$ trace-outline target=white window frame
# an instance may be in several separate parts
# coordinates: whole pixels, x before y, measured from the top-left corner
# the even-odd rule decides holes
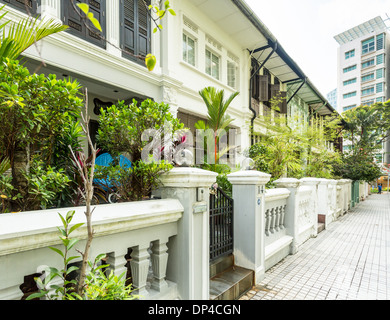
[[[182,37],[182,60],[186,63],[194,67],[198,66],[197,65],[197,39],[191,35],[184,31],[183,30]],[[194,49],[193,47],[194,55],[194,64],[191,63],[188,58],[188,51],[185,51],[184,48],[184,44],[188,45],[188,39],[191,39],[194,43]],[[186,40],[184,40],[184,37],[186,37]]]
[[[205,50],[205,73],[219,81],[221,80],[221,56],[214,51],[212,50],[208,47],[206,47]],[[218,60],[218,66],[217,71],[218,73],[216,77],[213,73],[213,65],[212,67],[213,61],[213,57],[217,58]],[[210,66],[208,66],[208,57],[208,53],[210,53]],[[208,73],[208,67],[210,67],[210,73]]]
[[[238,89],[239,85],[239,59],[229,52],[228,51],[226,63],[227,80],[227,85],[232,88],[236,90]],[[229,78],[230,75],[229,70],[229,64],[232,65],[232,66],[234,70],[234,84],[230,83],[231,82]]]

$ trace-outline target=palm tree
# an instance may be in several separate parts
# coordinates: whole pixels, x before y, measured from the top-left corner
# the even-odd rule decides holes
[[[217,164],[219,159],[228,149],[218,151],[218,147],[220,136],[225,133],[228,127],[234,119],[231,118],[226,112],[233,99],[240,93],[236,92],[231,94],[225,102],[224,95],[225,95],[224,90],[218,90],[213,87],[207,87],[198,92],[199,93],[206,105],[208,112],[208,116],[207,123],[201,120],[196,123],[195,126],[196,129],[204,129],[202,130],[213,129],[214,138],[213,136],[214,144],[214,156],[215,164]]]
[[[0,58],[4,58],[15,59],[19,58],[20,54],[37,42],[42,39],[53,34],[66,30],[69,27],[53,19],[40,20],[39,17],[33,18],[29,17],[19,21],[18,23],[13,23],[7,30],[6,26],[12,21],[9,20],[0,25]],[[0,15],[0,21],[4,18],[8,12],[5,12]],[[0,12],[2,12],[5,6],[5,5],[0,8]]]

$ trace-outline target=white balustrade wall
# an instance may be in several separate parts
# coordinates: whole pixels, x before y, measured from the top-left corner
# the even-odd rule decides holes
[[[209,235],[208,212],[209,187],[216,179],[216,173],[193,168],[175,168],[161,178],[164,186],[154,193],[163,199],[118,204],[98,205],[93,213],[93,223],[95,234],[90,255],[91,259],[102,253],[106,254],[110,268],[118,275],[130,270],[133,284],[143,299],[168,299],[209,300]],[[227,176],[233,187],[234,211],[234,255],[236,265],[253,270],[255,274],[255,282],[259,284],[267,270],[290,254],[295,254],[304,242],[317,235],[318,223],[324,217],[326,227],[353,208],[351,180],[334,180],[307,178],[299,179],[284,178],[275,181],[276,188],[266,190],[265,186],[271,175],[256,171],[238,171]],[[46,265],[62,269],[60,256],[50,250],[49,245],[62,250],[57,228],[61,223],[58,212],[64,215],[70,210],[76,211],[72,224],[85,222],[84,207],[79,207],[0,215],[0,300],[11,299],[21,299],[23,295],[21,288],[31,275],[39,276]],[[86,230],[84,226],[74,232],[73,237],[81,239],[76,248],[83,250],[86,239]],[[364,200],[368,195],[368,183],[361,183],[359,187],[359,199]],[[79,255],[73,248],[72,255]]]
[[[141,295],[141,299],[174,299],[178,296],[177,285],[166,277],[166,272],[170,259],[167,249],[172,238],[177,235],[177,225],[183,214],[183,207],[178,200],[152,200],[146,201],[96,206],[92,216],[93,220],[94,236],[91,249],[90,260],[103,253],[107,255],[107,261],[114,272],[119,275],[128,270],[126,266],[129,262],[135,293]],[[63,227],[58,213],[65,216],[68,211],[74,210],[75,214],[71,224],[85,223],[84,207],[72,208],[37,211],[0,215],[0,299],[21,299],[23,295],[21,287],[26,277],[34,274],[39,275],[46,266],[55,267],[59,270],[63,268],[61,257],[47,247],[51,246],[63,251],[63,247],[59,238],[60,234],[57,227]],[[79,256],[80,258],[71,262],[81,261],[80,253],[76,252],[76,248],[83,252],[87,234],[85,225],[71,234],[71,238],[79,239],[79,243],[73,248],[69,256]]]
[[[289,234],[285,221],[286,216],[287,200],[290,194],[290,190],[283,188],[276,189],[270,189],[265,191],[265,269],[267,270],[290,253],[290,245],[292,241],[292,237]]]

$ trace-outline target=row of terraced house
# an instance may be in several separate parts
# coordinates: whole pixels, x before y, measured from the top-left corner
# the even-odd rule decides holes
[[[261,115],[281,113],[308,123],[312,117],[323,117],[333,114],[335,110],[244,0],[170,0],[177,15],[166,15],[162,21],[162,30],[156,34],[145,3],[150,5],[150,0],[88,0],[87,2],[102,26],[104,41],[85,27],[70,0],[28,0],[30,14],[57,19],[68,25],[69,29],[46,38],[40,43],[39,54],[34,46],[23,53],[25,65],[32,71],[76,79],[87,88],[92,137],[98,132],[98,108],[122,100],[126,101],[150,99],[169,104],[171,112],[193,131],[196,121],[207,119],[207,109],[198,91],[210,86],[222,89],[229,95],[235,92],[240,93],[228,109],[228,114],[234,119],[232,126],[238,132],[233,143],[243,151],[259,140],[263,130]],[[163,187],[156,191],[159,200],[103,205],[97,207],[94,213],[95,237],[91,256],[106,252],[111,268],[118,274],[131,267],[134,286],[145,299],[235,299],[251,286],[261,280],[265,271],[289,254],[294,254],[302,243],[318,233],[319,222],[329,224],[368,196],[369,189],[366,183],[356,184],[349,180],[305,179],[282,179],[275,182],[278,188],[270,190],[264,189],[271,176],[257,171],[238,171],[227,176],[233,187],[233,197],[228,204],[236,216],[227,218],[224,225],[217,223],[210,230],[211,202],[208,189],[215,181],[216,173],[195,168],[177,167],[162,176]],[[47,213],[60,211],[56,209],[39,212],[19,213],[25,223],[17,223],[18,215],[5,214],[0,217],[0,299],[19,299],[23,296],[22,285],[44,265],[57,265],[59,261],[51,257],[47,246],[59,246],[57,233],[58,216]],[[211,248],[212,238],[216,233],[219,237],[229,235],[227,252],[242,280],[239,284],[228,285],[230,279],[216,278],[231,263],[218,255],[218,250],[226,244],[220,242]],[[26,16],[26,7],[22,0],[1,0],[7,5],[8,17],[15,21]],[[150,53],[156,56],[157,64],[153,72],[149,72],[143,59],[137,58]],[[271,110],[271,100],[278,92],[284,98],[278,110]],[[83,208],[76,208],[75,223],[83,221]],[[130,247],[132,251],[130,266],[125,261]],[[341,145],[341,141],[328,141],[329,145]],[[160,5],[160,0],[151,0],[152,4]],[[82,228],[78,236],[85,241]]]

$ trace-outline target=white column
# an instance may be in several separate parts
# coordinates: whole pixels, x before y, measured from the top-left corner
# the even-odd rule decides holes
[[[234,249],[235,265],[255,271],[255,283],[259,283],[264,278],[265,270],[265,205],[265,185],[270,180],[271,175],[257,171],[239,171],[228,175],[228,180],[232,183],[233,187],[234,211],[235,215],[234,220]]]
[[[108,52],[119,57],[123,55],[122,54],[120,48],[120,19],[120,1],[108,1],[106,5],[106,37],[108,42],[107,45],[107,52]]]
[[[43,18],[52,18],[56,19],[61,20],[61,1],[55,0],[41,0],[41,4],[39,8],[38,9],[38,13],[40,13],[41,14]]]

